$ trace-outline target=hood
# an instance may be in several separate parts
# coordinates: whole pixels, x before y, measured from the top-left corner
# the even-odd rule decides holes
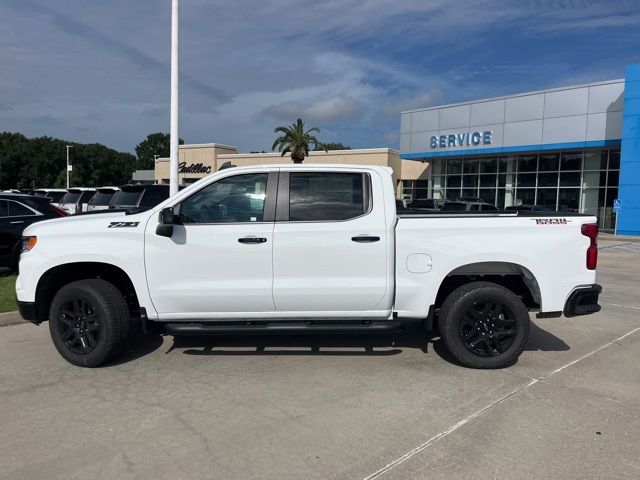
[[[104,232],[113,222],[138,222],[143,227],[150,215],[152,215],[152,211],[146,211],[141,213],[129,215],[122,211],[115,212],[107,210],[102,210],[98,213],[83,215],[84,214],[63,217],[41,221],[28,226],[24,231],[23,235],[30,235],[65,234],[84,234],[97,231]]]

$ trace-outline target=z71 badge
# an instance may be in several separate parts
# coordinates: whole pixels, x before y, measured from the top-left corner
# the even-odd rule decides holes
[[[569,222],[567,219],[563,218],[546,218],[542,219],[533,219],[535,220],[537,225],[544,225],[563,224],[568,224]]]
[[[108,226],[108,228],[134,228],[138,226],[139,222],[111,222]]]

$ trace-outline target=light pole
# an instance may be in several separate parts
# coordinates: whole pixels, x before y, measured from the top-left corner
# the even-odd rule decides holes
[[[69,152],[70,148],[73,148],[73,145],[66,145],[66,188],[68,189],[70,185],[69,186],[69,182],[71,167],[70,163]]]
[[[179,51],[178,44],[178,17],[179,11],[178,4],[178,0],[172,0],[171,37],[171,77],[170,122],[170,195],[172,196],[178,192],[178,162],[179,142],[178,119],[178,55]]]

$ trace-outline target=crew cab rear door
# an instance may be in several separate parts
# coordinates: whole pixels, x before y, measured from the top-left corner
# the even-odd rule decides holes
[[[274,233],[273,254],[274,275],[273,294],[276,310],[286,316],[303,316],[352,317],[378,311],[382,314],[389,305],[381,305],[388,288],[388,239],[382,198],[374,199],[374,191],[382,197],[382,179],[374,173],[356,169],[315,170],[311,167],[294,167],[280,171]]]

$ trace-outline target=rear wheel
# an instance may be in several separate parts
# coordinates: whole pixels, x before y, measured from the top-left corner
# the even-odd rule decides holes
[[[128,332],[129,312],[124,298],[120,291],[110,283],[100,279],[86,279],[65,285],[56,294],[51,305],[49,319],[50,334],[57,350],[67,361],[77,366],[94,367],[102,365],[116,356],[124,344]]]
[[[500,368],[508,366],[515,362],[525,347],[529,332],[530,319],[527,309],[519,297],[509,290],[499,285],[488,282],[472,282],[456,289],[446,298],[441,308],[438,322],[442,338],[449,352],[463,365],[474,368]]]

